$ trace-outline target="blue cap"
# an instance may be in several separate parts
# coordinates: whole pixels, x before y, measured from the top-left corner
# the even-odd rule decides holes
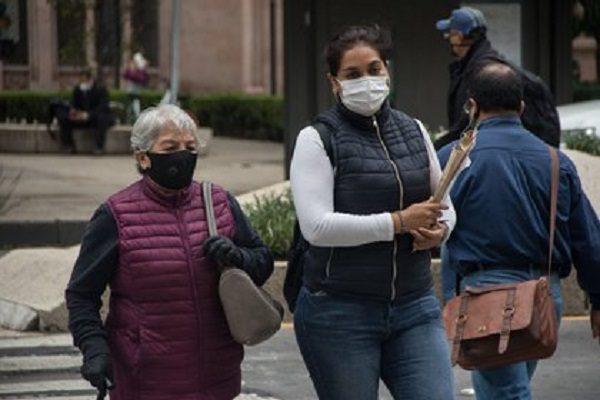
[[[437,21],[436,28],[441,31],[456,30],[466,35],[476,28],[487,28],[487,23],[483,14],[481,11],[470,7],[463,7],[458,9],[453,10],[449,19],[445,19]]]

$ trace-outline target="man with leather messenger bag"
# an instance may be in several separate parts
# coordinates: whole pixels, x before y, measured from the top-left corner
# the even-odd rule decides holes
[[[568,276],[573,264],[577,270],[578,282],[590,297],[592,337],[600,339],[600,221],[583,190],[574,164],[565,154],[551,149],[522,126],[520,115],[524,108],[522,83],[514,70],[504,64],[490,64],[482,69],[472,81],[466,110],[472,119],[477,120],[477,141],[470,155],[471,165],[457,178],[450,195],[457,211],[457,225],[446,244],[452,270],[461,276],[461,295],[448,303],[444,316],[454,360],[466,369],[473,369],[472,380],[478,400],[531,399],[530,382],[539,359],[551,356],[554,350],[562,306],[560,279]],[[453,144],[440,149],[439,156],[442,165],[446,164]]]

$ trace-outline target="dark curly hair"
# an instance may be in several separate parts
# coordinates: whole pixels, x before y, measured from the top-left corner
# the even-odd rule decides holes
[[[391,36],[388,30],[376,25],[356,25],[347,27],[338,32],[330,41],[326,47],[324,52],[329,71],[331,75],[336,76],[339,70],[341,61],[344,53],[358,44],[365,44],[374,49],[378,52],[382,60],[386,62],[390,59],[392,51],[392,43]]]

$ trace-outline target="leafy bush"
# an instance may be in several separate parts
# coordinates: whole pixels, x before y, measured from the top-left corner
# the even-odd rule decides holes
[[[212,127],[215,135],[231,136],[252,139],[276,141],[283,142],[283,101],[281,97],[271,96],[257,96],[229,94],[225,95],[195,96],[189,99],[188,108],[193,111],[202,125]]]
[[[290,191],[288,190],[284,195],[278,196],[273,195],[257,197],[255,203],[245,207],[245,211],[253,226],[257,231],[262,239],[272,251],[276,259],[285,259],[287,251],[292,240],[295,217],[295,213]]]
[[[19,122],[25,120],[29,123],[36,121],[43,123],[49,122],[48,105],[50,101],[56,99],[69,100],[72,92],[66,91],[33,92],[25,91],[8,91],[0,93],[0,121],[11,119]],[[141,106],[144,108],[158,103],[162,96],[162,92],[152,91],[148,91],[140,95]],[[110,91],[110,97],[111,101],[125,105],[129,103],[129,96],[127,92],[123,91]],[[125,109],[117,109],[117,118],[124,122],[125,113]]]
[[[600,156],[600,138],[596,136],[580,130],[569,132],[563,132],[563,140],[567,148],[584,152],[596,156]]]
[[[252,139],[276,141],[283,142],[283,101],[282,97],[240,95],[231,94],[227,95],[205,95],[180,97],[182,107],[190,110],[196,115],[202,126],[212,127],[215,135],[224,135]],[[42,92],[18,91],[0,92],[0,122],[10,119],[18,121],[25,120],[30,123],[37,121],[45,124],[48,120],[48,105],[51,99],[62,99],[67,100],[71,97],[71,93],[67,91]],[[147,91],[140,94],[141,109],[157,104],[164,93],[156,91]],[[110,91],[111,101],[126,106],[129,102],[129,94],[124,91]],[[117,118],[122,122],[126,121],[125,107],[119,107],[115,109]]]
[[[45,123],[48,119],[48,104],[51,99],[68,99],[71,93],[65,92],[39,92],[17,91],[5,91],[0,93],[0,121],[3,122],[8,119],[19,121],[25,120],[30,123],[36,121]]]

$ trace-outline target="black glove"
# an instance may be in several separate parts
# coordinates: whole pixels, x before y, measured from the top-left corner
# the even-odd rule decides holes
[[[215,262],[223,266],[229,265],[241,268],[243,259],[241,250],[228,238],[223,236],[214,236],[206,240],[204,244],[204,251],[207,255],[210,258]]]
[[[81,369],[81,376],[92,384],[91,385],[98,389],[98,393],[97,400],[101,400],[105,398],[107,390],[114,389],[112,368],[108,354],[99,354],[88,359],[84,359],[84,363]]]

